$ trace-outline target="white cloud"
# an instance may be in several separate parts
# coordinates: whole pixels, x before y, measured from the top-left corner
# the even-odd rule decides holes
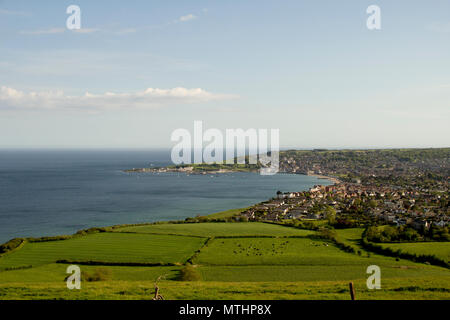
[[[78,29],[70,30],[76,33],[86,34],[91,33],[93,33],[101,30],[98,28],[82,28]]]
[[[125,35],[138,32],[143,30],[147,30],[161,28],[165,26],[173,24],[186,22],[194,20],[199,18],[203,14],[207,14],[208,10],[205,8],[201,10],[199,15],[192,14],[188,14],[180,17],[179,18],[160,26],[150,26],[138,28],[136,27],[130,27],[113,30],[109,30],[104,28],[85,28],[70,30],[75,33],[84,34],[90,34],[96,32],[100,32],[111,33],[117,35]],[[18,33],[25,35],[34,35],[55,34],[65,33],[68,30],[64,28],[47,28],[49,29],[27,30],[21,31]],[[21,12],[17,12],[2,10],[0,8],[0,14],[19,15],[25,15],[28,13]]]
[[[43,29],[31,31],[21,31],[20,34],[31,35],[51,34],[55,34],[62,33],[66,30],[63,28],[50,28],[48,29]]]
[[[180,87],[169,89],[149,88],[143,91],[127,93],[119,93],[107,92],[103,94],[92,94],[88,92],[81,96],[71,96],[65,95],[63,91],[24,92],[10,87],[2,86],[0,89],[0,110],[15,109],[35,110],[40,109],[48,109],[55,110],[74,109],[90,111],[96,111],[110,109],[125,109],[136,108],[145,109],[158,107],[175,104],[183,104],[202,103],[217,100],[236,98],[237,96],[233,95],[212,93],[200,88],[189,89]]]
[[[181,16],[178,20],[181,22],[185,22],[196,19],[198,17],[192,14],[187,14],[189,15]]]
[[[58,34],[63,33],[67,30],[67,31],[71,31],[75,33],[84,34],[88,34],[96,32],[101,30],[98,28],[85,28],[70,30],[64,29],[66,28],[47,28],[49,29],[44,29],[25,31],[20,31],[20,34],[27,35],[33,35],[54,34]]]

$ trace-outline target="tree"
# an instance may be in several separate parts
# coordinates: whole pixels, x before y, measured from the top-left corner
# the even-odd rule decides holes
[[[336,218],[336,212],[334,208],[330,206],[327,206],[325,209],[325,215],[331,225],[332,224],[335,222]]]
[[[369,201],[368,206],[371,208],[376,208],[378,204],[379,203],[375,200],[373,199]]]

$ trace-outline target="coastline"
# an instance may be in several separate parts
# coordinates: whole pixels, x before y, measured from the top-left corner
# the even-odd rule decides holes
[[[226,168],[213,169],[209,169],[208,164],[206,167],[202,166],[190,165],[192,166],[183,166],[179,167],[175,166],[162,167],[148,168],[135,168],[123,170],[123,172],[128,173],[163,173],[176,172],[190,174],[199,175],[228,173],[241,172],[252,172],[257,173],[259,169],[249,168],[234,168],[230,169]],[[311,176],[315,177],[319,179],[327,180],[331,181],[333,185],[341,183],[341,181],[335,177],[318,174],[305,173],[289,172],[277,172],[284,174],[299,174],[307,176]]]
[[[87,228],[75,231],[73,234],[61,234],[41,236],[35,236],[15,237],[8,240],[4,242],[0,242],[0,246],[6,244],[15,239],[23,239],[25,243],[31,240],[33,242],[48,238],[62,240],[61,237],[71,237],[80,233],[87,230],[96,229],[107,229],[112,228],[118,226],[118,224],[112,224],[114,225],[100,226],[96,226],[94,225]],[[189,170],[176,170],[188,175],[192,174],[195,175],[199,175],[223,173],[236,173],[243,172],[243,170],[224,169],[220,169],[215,172],[207,172],[203,171],[199,172],[193,172]],[[296,175],[313,176],[320,179],[328,180],[334,184],[341,183],[338,179],[322,175],[312,174],[299,173],[285,172],[279,172],[279,174],[289,174]],[[139,169],[125,170],[122,171],[129,172],[175,172],[171,170],[165,171],[156,171],[161,168],[143,168]],[[242,209],[248,208],[249,207],[237,209],[235,208],[229,208],[225,210],[217,212],[207,213],[204,217],[219,216],[226,212],[230,212]],[[137,223],[139,224],[131,223],[125,223],[119,225],[143,225],[157,223],[161,223],[174,222],[172,221],[159,220],[155,221],[147,222]],[[249,172],[258,173],[254,170],[247,170],[244,172]],[[250,207],[259,203],[253,203]],[[192,216],[187,218],[193,218]]]
[[[305,175],[317,177],[319,179],[329,180],[330,181],[334,183],[332,185],[340,184],[341,182],[340,180],[334,177],[322,175],[316,174],[307,174]]]
[[[258,172],[259,169],[250,167],[239,167],[231,168],[217,167],[210,165],[193,165],[187,166],[181,165],[183,166],[168,166],[164,167],[144,168],[135,168],[123,170],[123,172],[128,173],[169,173],[174,172],[192,174],[197,175],[229,173],[238,172]]]

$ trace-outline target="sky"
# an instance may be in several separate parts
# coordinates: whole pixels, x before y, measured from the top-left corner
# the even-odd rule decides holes
[[[337,0],[268,0],[114,1],[46,1],[0,0],[0,148],[156,148],[173,146],[170,133],[179,128],[193,130],[194,120],[201,120],[205,128],[280,129],[280,146],[284,148],[384,148],[407,147],[449,147],[450,73],[450,2],[446,0],[423,1]],[[77,4],[81,10],[81,30],[68,30],[66,8]],[[370,15],[365,10],[371,5],[378,5],[381,11],[381,30],[369,30],[365,23]]]

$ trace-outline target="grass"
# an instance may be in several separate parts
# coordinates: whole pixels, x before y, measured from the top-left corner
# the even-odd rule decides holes
[[[0,284],[13,283],[22,283],[24,284],[48,282],[48,283],[55,282],[63,282],[67,275],[66,270],[68,265],[64,264],[49,264],[27,269],[6,271],[0,272]],[[111,273],[111,280],[116,281],[152,281],[161,275],[166,275],[166,280],[173,280],[178,278],[182,266],[167,266],[143,267],[101,266],[101,268],[109,270]],[[82,272],[85,271],[92,274],[99,266],[90,266],[82,265],[80,268]]]
[[[358,243],[361,239],[364,228],[351,228],[347,229],[338,229],[336,230],[338,239],[345,243],[345,244],[356,247]]]
[[[361,279],[367,279],[368,275],[366,271],[370,263],[363,263],[355,265],[337,265],[333,266],[325,265],[293,265],[271,266],[264,265],[240,266],[200,266],[197,268],[204,281],[245,282],[265,282],[272,281],[277,282],[281,281],[292,282],[343,281],[353,281]],[[381,276],[383,281],[387,279],[395,278],[414,279],[411,283],[418,279],[425,277],[450,280],[450,273],[440,268],[423,266],[417,267],[399,265],[391,264],[381,265]]]
[[[0,258],[0,270],[13,267],[26,267],[18,270],[0,271],[0,299],[152,299],[154,280],[161,275],[167,275],[160,285],[161,293],[168,299],[349,299],[348,282],[354,281],[359,299],[450,299],[450,270],[443,268],[369,253],[358,245],[363,229],[349,229],[337,230],[339,240],[355,247],[361,254],[346,253],[329,242],[307,238],[315,232],[277,225],[253,222],[249,223],[211,223],[161,224],[121,227],[112,232],[84,235],[67,240],[27,243],[21,248]],[[82,290],[68,290],[64,281],[67,265],[54,262],[61,259],[81,261],[100,261],[112,263],[173,263],[177,266],[101,266],[110,276],[98,282],[82,282]],[[368,290],[365,283],[368,276],[366,268],[373,264],[381,267],[382,290]],[[194,265],[190,267],[199,281],[180,281],[187,270],[183,265],[190,257]],[[99,267],[81,264],[81,270],[93,275]],[[412,249],[417,245],[433,245],[433,243],[415,243],[409,244]],[[433,248],[437,252],[445,252],[445,246]],[[429,250],[419,246],[417,250]]]
[[[248,209],[249,208],[241,208],[239,209],[232,209],[224,211],[211,214],[207,215],[206,217],[213,219],[220,219],[229,218],[235,216],[244,211]]]
[[[162,281],[159,285],[161,294],[167,299],[182,299],[205,300],[214,299],[223,300],[240,299],[244,300],[275,299],[294,299],[298,300],[305,299],[349,300],[348,281],[287,282],[228,282],[206,281],[187,282],[173,281]],[[82,290],[68,290],[63,282],[39,283],[33,283],[26,286],[21,286],[13,284],[0,284],[0,299],[52,299],[56,297],[60,299],[110,299],[114,300],[123,299],[151,299],[154,292],[153,281],[142,281],[138,283],[126,281],[107,281],[99,282],[82,283]],[[354,281],[357,299],[363,300],[390,299],[394,300],[417,299],[450,299],[450,294],[448,286],[449,278],[443,279],[431,277],[425,277],[421,279],[387,279],[382,281],[382,288],[378,290],[368,290],[364,279]]]
[[[251,236],[276,236],[280,237],[287,236],[306,236],[314,233],[308,230],[304,230],[272,224],[255,222],[240,222],[238,223],[195,223],[173,224],[160,224],[137,226],[125,227],[116,229],[117,232],[130,232],[156,234],[171,234],[192,236],[211,237]]]
[[[412,243],[385,243],[381,244],[384,248],[388,247],[396,250],[400,250],[404,252],[418,254],[435,255],[440,258],[446,261],[450,261],[450,242],[416,242]]]
[[[203,245],[205,239],[190,237],[177,237],[165,235],[133,234],[121,233],[99,233],[65,240],[44,242],[28,243],[19,250],[0,258],[0,269],[4,269],[9,267],[28,266],[28,265],[37,266],[55,262],[62,259],[80,261],[90,261],[88,260],[111,262],[123,262],[130,263],[134,262],[147,263],[184,263],[197,250]]]
[[[230,239],[215,239],[209,242],[194,259],[194,263],[202,265],[298,265],[321,266],[337,266],[360,265],[367,266],[372,264],[381,265],[404,265],[409,266],[414,263],[405,260],[397,261],[393,258],[376,255],[370,257],[347,253],[339,249],[330,243],[323,241],[313,240],[306,238],[280,238],[276,239],[266,238],[234,238]]]

